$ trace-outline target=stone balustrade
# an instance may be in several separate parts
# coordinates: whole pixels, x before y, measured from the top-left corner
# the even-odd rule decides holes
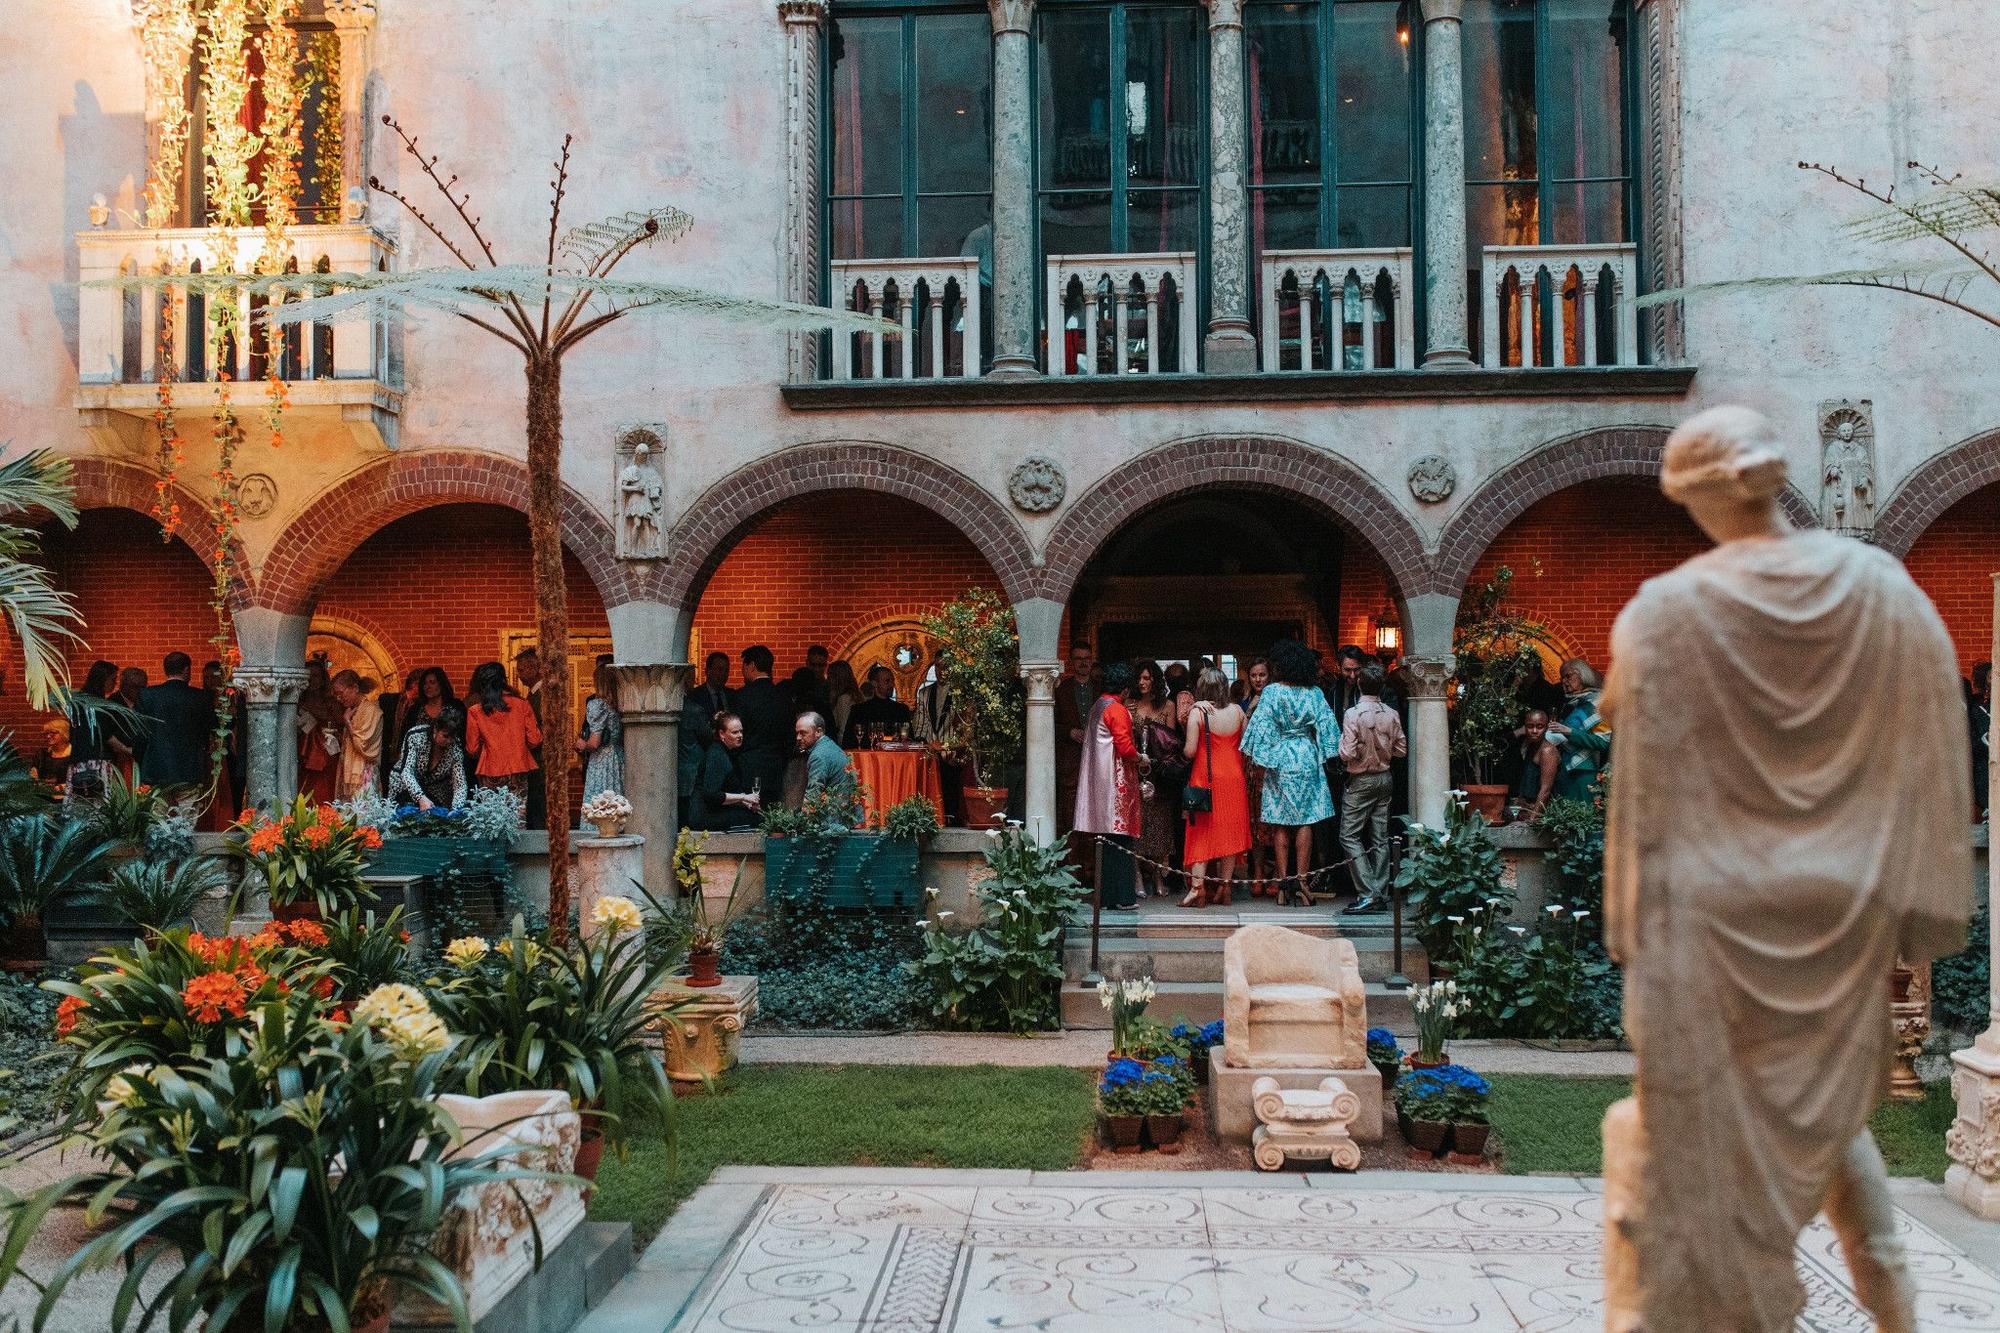
[[[1196,258],[1192,251],[1168,253],[1049,256],[1045,266],[1049,336],[1048,373],[1052,375],[1191,373],[1197,369]]]
[[[1406,369],[1416,366],[1413,269],[1413,251],[1405,247],[1337,250],[1298,249],[1265,251],[1260,261],[1261,367],[1265,372]]]
[[[888,260],[835,260],[830,267],[835,306],[900,323],[900,335],[859,333],[833,336],[833,379],[924,379],[978,377],[982,371],[984,306],[979,258],[970,257]]]
[[[1564,246],[1488,246],[1481,255],[1482,359],[1487,368],[1618,365],[1629,366],[1640,364],[1636,305],[1636,244],[1619,243]]]

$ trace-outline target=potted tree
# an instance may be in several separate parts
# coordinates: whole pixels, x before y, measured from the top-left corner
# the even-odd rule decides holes
[[[1516,613],[1506,605],[1514,575],[1510,567],[1504,566],[1462,606],[1454,631],[1454,696],[1451,712],[1450,749],[1467,802],[1489,825],[1503,823],[1507,786],[1495,780],[1520,718],[1522,690],[1532,674],[1541,672],[1539,648],[1556,649],[1555,638],[1544,622]]]
[[[972,589],[922,619],[924,632],[934,640],[937,680],[952,704],[948,736],[941,741],[945,749],[966,757],[965,817],[968,827],[996,827],[1005,817],[1009,790],[998,783],[1001,775],[1020,762],[1024,738],[1023,702],[1019,690],[1019,649],[1013,610],[997,594],[985,589]]]

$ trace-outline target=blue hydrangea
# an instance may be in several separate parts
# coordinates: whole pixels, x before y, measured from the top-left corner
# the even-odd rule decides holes
[[[1204,1044],[1211,1046],[1221,1044],[1224,1039],[1224,1024],[1222,1020],[1217,1020],[1203,1026],[1200,1030],[1201,1038]]]
[[[1367,1030],[1366,1035],[1366,1043],[1373,1046],[1394,1047],[1398,1045],[1395,1035],[1388,1029],[1381,1027],[1374,1027]]]
[[[1171,1082],[1173,1077],[1171,1073],[1159,1070],[1147,1070],[1142,1077],[1142,1081],[1146,1083],[1160,1083]]]
[[[1198,1034],[1184,1022],[1175,1025],[1170,1031],[1170,1035],[1177,1040],[1185,1042],[1194,1040]]]
[[[1146,1073],[1139,1062],[1124,1057],[1112,1062],[1104,1072],[1100,1086],[1100,1091],[1108,1091],[1138,1083]]]
[[[1179,1066],[1182,1062],[1176,1055],[1166,1054],[1159,1057],[1154,1061],[1155,1066],[1172,1067]]]

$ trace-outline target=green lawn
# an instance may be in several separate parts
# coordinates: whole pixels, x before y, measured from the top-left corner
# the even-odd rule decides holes
[[[727,1076],[717,1091],[678,1101],[678,1151],[674,1161],[656,1134],[641,1133],[623,1161],[607,1152],[589,1211],[594,1220],[630,1220],[642,1243],[660,1228],[678,1205],[719,1165],[838,1166],[854,1165],[1066,1169],[1083,1162],[1093,1121],[1093,1085],[1088,1072],[1056,1068],[868,1066],[745,1066]]]
[[[1594,1175],[1601,1173],[1601,1121],[1606,1108],[1631,1090],[1628,1079],[1585,1079],[1535,1075],[1494,1075],[1491,1113],[1502,1154],[1503,1169],[1514,1174],[1556,1173]],[[1921,1103],[1884,1103],[1870,1122],[1891,1174],[1942,1181],[1947,1164],[1943,1140],[1954,1113],[1949,1084],[1933,1084]]]

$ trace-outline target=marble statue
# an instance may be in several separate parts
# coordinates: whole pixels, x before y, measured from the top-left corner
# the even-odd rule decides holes
[[[1887,1087],[1891,1058],[1889,976],[1899,954],[1913,963],[1963,948],[1971,894],[1969,759],[1954,649],[1934,608],[1891,556],[1826,532],[1793,532],[1777,506],[1786,466],[1766,420],[1744,407],[1722,407],[1691,418],[1668,439],[1661,486],[1718,545],[1644,585],[1614,626],[1604,707],[1618,734],[1608,815],[1605,902],[1607,945],[1626,970],[1625,1022],[1639,1060],[1636,1097],[1614,1106],[1605,1120],[1607,1328],[1630,1330],[1789,1330],[1806,1302],[1792,1254],[1799,1233],[1823,1207],[1838,1231],[1859,1295],[1883,1330],[1912,1329],[1912,1286],[1893,1229],[1882,1160],[1865,1124]]]
[[[1821,522],[1831,530],[1850,533],[1870,531],[1874,525],[1876,492],[1872,403],[1864,399],[1857,403],[1845,399],[1821,404],[1822,476]]]
[[[660,448],[660,437],[652,430],[641,428],[626,432],[617,442],[618,470],[616,485],[619,520],[617,531],[618,556],[629,559],[656,559],[665,556],[664,528],[665,486],[656,455]]]

